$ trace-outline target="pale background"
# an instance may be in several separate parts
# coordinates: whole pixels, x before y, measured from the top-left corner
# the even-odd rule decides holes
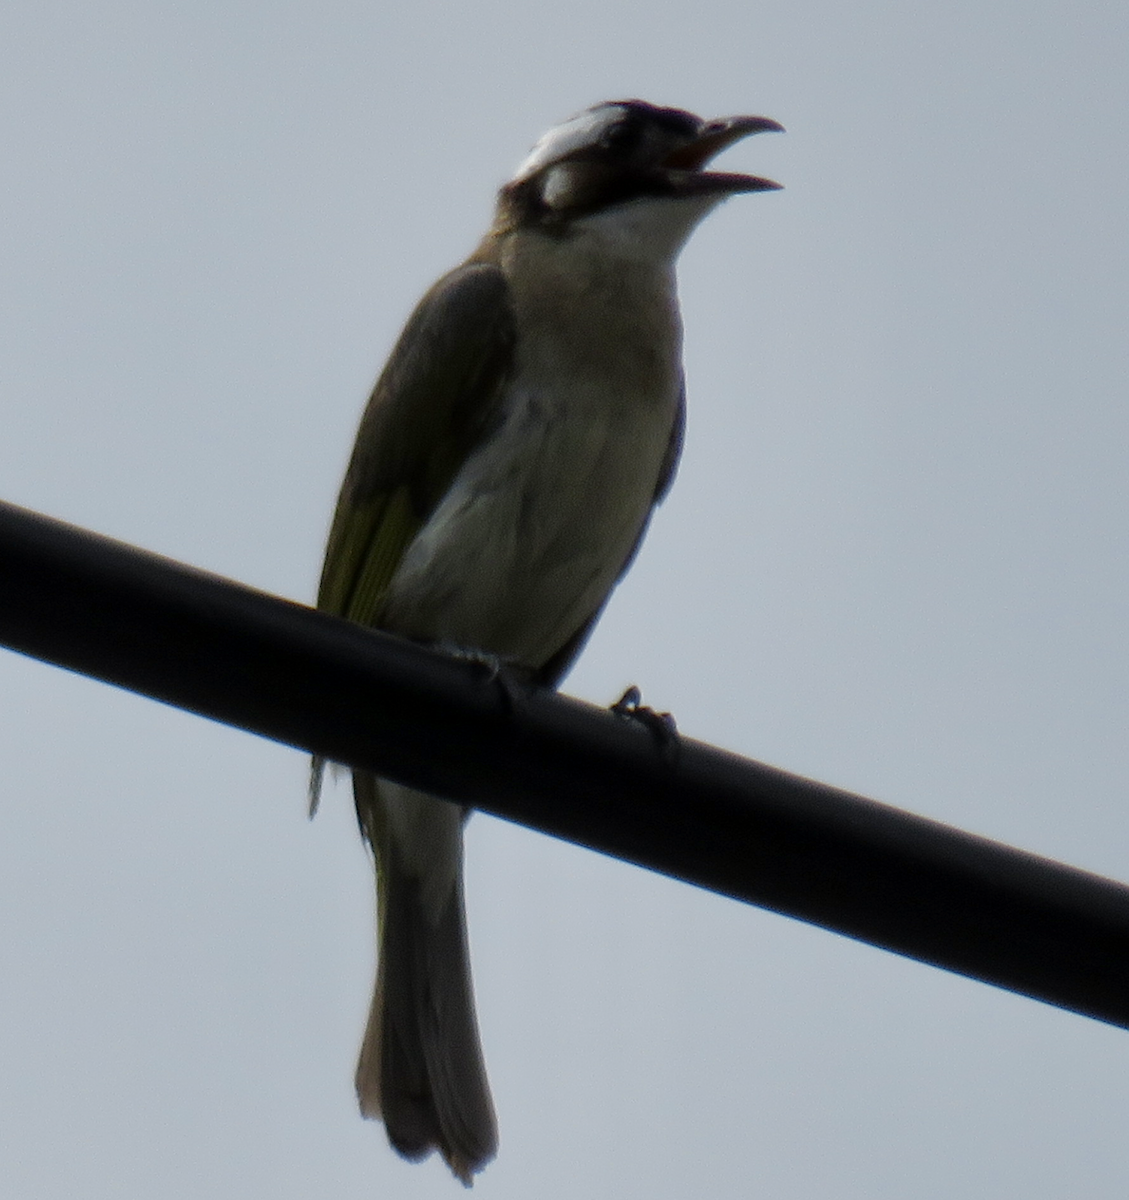
[[[1126,536],[1129,489],[1129,6],[1090,0],[835,4],[831,0],[433,4],[306,2],[7,3],[0,12],[0,496],[299,600],[311,598],[329,514],[366,390],[418,293],[470,249],[488,219],[493,192],[543,129],[595,100],[635,95],[713,115],[753,111],[781,119],[789,135],[748,141],[724,161],[784,181],[784,193],[736,198],[692,240],[681,269],[691,416],[680,481],[566,690],[605,703],[632,681],[694,736],[1091,869],[1129,880],[1129,559]],[[343,786],[307,825],[300,754],[0,651],[0,1193],[21,1198],[453,1197],[460,1189],[437,1161],[409,1167],[356,1114],[350,1083],[371,974],[371,882]],[[1129,1195],[1129,1035],[480,817],[469,832],[469,896],[480,1012],[502,1130],[502,1153],[476,1185],[482,1198],[1117,1198]]]

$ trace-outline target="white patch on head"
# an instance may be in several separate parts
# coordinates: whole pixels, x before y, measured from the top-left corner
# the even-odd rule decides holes
[[[570,164],[557,164],[549,168],[545,173],[541,189],[541,199],[549,207],[553,209],[567,208],[572,202],[575,194],[573,171]]]
[[[512,181],[517,182],[528,178],[546,166],[584,147],[598,144],[601,134],[609,127],[621,119],[625,109],[620,105],[603,105],[596,108],[587,110],[546,132],[537,142],[528,156],[517,169]]]

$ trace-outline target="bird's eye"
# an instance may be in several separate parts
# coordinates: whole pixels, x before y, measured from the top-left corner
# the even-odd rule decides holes
[[[603,134],[601,138],[601,143],[604,148],[620,153],[624,153],[633,149],[640,139],[640,130],[637,124],[624,121],[620,121],[609,127]]]

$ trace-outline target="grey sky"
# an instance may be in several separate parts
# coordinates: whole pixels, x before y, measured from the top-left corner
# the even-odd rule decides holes
[[[311,598],[330,510],[366,391],[419,292],[469,250],[488,219],[493,191],[545,127],[593,101],[632,95],[705,113],[764,112],[790,131],[744,144],[726,161],[785,182],[784,193],[735,198],[698,232],[682,259],[691,424],[680,480],[566,690],[605,703],[634,681],[692,735],[1100,872],[1129,880],[1129,565],[1126,502],[1129,492],[1129,8],[1083,0],[1033,4],[642,4],[44,3],[0,11],[0,496],[300,600]],[[355,1111],[350,1082],[371,980],[371,879],[343,786],[311,827],[303,819],[305,763],[297,753],[0,652],[0,749],[6,765],[0,836],[0,1192],[24,1198],[433,1197],[459,1193],[441,1165],[405,1166]],[[478,817],[468,837],[469,900],[480,1015],[501,1124],[502,1152],[475,1186],[481,1196],[663,1198],[1124,1198],[1129,1170],[1129,1035]]]

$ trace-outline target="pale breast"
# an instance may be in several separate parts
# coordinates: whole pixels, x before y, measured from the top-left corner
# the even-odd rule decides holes
[[[467,462],[440,505],[409,548],[391,586],[381,624],[410,636],[479,649],[535,667],[545,663],[599,608],[617,579],[649,516],[677,410],[681,386],[679,326],[671,272],[639,268],[611,270],[606,260],[577,246],[549,244],[508,265],[519,335],[515,369],[502,426]]]

